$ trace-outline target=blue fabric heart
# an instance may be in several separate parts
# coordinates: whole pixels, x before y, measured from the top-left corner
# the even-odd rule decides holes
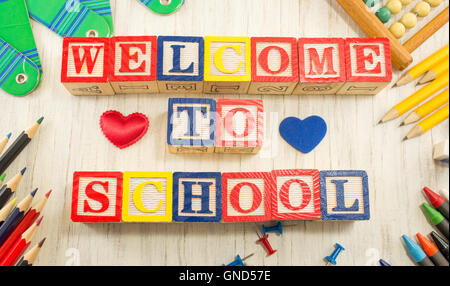
[[[327,132],[327,124],[321,117],[317,116],[311,116],[303,120],[295,117],[289,117],[283,120],[280,125],[279,131],[284,140],[288,142],[291,146],[300,151],[304,153],[309,153],[322,141],[325,136]]]

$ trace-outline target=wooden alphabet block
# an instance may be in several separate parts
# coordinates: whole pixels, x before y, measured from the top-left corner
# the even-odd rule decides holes
[[[369,190],[368,185],[368,177],[366,171],[336,171],[320,171],[321,204],[322,220],[370,220]]]
[[[220,222],[222,218],[222,190],[221,186],[222,182],[221,173],[216,172],[200,173],[194,173],[178,172],[173,175],[174,192],[173,190],[173,220],[176,222]]]
[[[168,105],[168,121],[167,142],[170,153],[197,153],[201,154],[208,153],[213,153],[215,148],[216,128],[216,103],[214,99],[178,98],[170,98]]]
[[[223,222],[267,221],[271,220],[271,192],[274,187],[274,183],[273,178],[270,172],[254,173],[251,172],[247,173],[222,173],[222,202]]]
[[[196,94],[203,93],[204,63],[204,41],[202,37],[165,36],[158,36],[158,85],[161,93],[182,94]]]
[[[120,222],[122,209],[122,172],[75,172],[73,178],[72,203],[71,216],[72,222],[84,222],[88,223],[105,222]]]
[[[204,93],[221,94],[246,94],[250,85],[251,77],[251,45],[249,37],[205,37],[205,60]]]
[[[67,37],[63,39],[63,50],[61,76],[61,81],[68,91],[74,95],[114,95],[115,93],[108,80],[109,70],[110,70],[109,57],[110,50],[109,43],[109,38],[76,38]]]
[[[291,94],[298,83],[299,79],[298,56],[297,40],[293,38],[267,37],[252,37],[251,41],[252,57],[251,61],[252,65],[252,81],[248,93],[251,94],[265,94],[282,95]]]
[[[300,82],[292,94],[336,94],[346,81],[345,41],[341,38],[299,38],[299,55],[300,77]]]
[[[125,222],[172,222],[172,194],[173,190],[172,185],[172,172],[124,172],[124,173],[123,198],[123,203],[122,220]]]
[[[350,94],[373,95],[377,94],[392,81],[392,70],[390,46],[389,38],[350,38],[345,41],[345,49],[347,81],[336,94]]]
[[[433,146],[433,159],[439,161],[446,163],[449,163],[449,140],[445,140],[441,142]]]
[[[271,172],[274,179],[275,188],[272,189],[272,194],[271,198],[272,202],[272,219],[321,219],[320,200],[320,185],[319,178],[320,174],[319,170],[313,170],[293,169],[291,170],[275,170]]]
[[[217,110],[216,129],[216,145],[215,152],[222,153],[258,153],[263,145],[264,115],[263,100],[222,99],[218,99],[216,106]]]
[[[109,79],[112,87],[117,94],[142,93],[158,93],[158,88],[156,78],[157,50],[157,36],[122,36],[111,38],[111,70]]]

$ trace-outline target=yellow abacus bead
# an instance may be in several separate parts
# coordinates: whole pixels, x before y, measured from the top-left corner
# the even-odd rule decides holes
[[[435,7],[439,6],[442,2],[442,0],[426,0],[426,2],[430,4],[431,7]]]
[[[390,31],[397,39],[402,37],[405,34],[406,30],[405,26],[401,23],[400,22],[396,22],[392,24],[389,29]]]
[[[405,14],[404,14],[400,20],[407,29],[413,28],[417,23],[417,16],[414,14],[410,12]]]
[[[425,17],[430,13],[431,7],[427,2],[422,1],[422,2],[417,3],[413,10],[414,13],[420,17]]]
[[[385,6],[386,8],[390,10],[392,14],[397,14],[402,10],[402,6],[403,6],[400,0],[389,0]]]
[[[411,0],[401,0],[402,5],[404,6],[408,5],[413,1]]]

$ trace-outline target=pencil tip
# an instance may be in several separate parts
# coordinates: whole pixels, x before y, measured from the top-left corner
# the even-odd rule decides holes
[[[399,124],[400,127],[405,125],[404,121],[403,123],[402,121],[400,125]]]
[[[12,135],[12,133],[11,132],[7,134],[8,141],[11,137]]]
[[[25,175],[24,174],[27,168],[25,166],[21,171],[21,175]]]
[[[50,190],[46,195],[45,193],[45,197],[48,198],[49,198],[49,197],[52,192],[52,190]]]
[[[43,219],[43,216],[41,216],[36,223],[36,224],[38,227],[41,223]]]
[[[43,245],[46,239],[47,238],[44,238],[39,242],[38,247],[41,248],[42,248]]]
[[[392,87],[392,88],[396,88],[398,86],[396,82]]]
[[[15,204],[17,200],[17,197],[16,197],[12,200],[11,204],[12,202],[12,205],[16,205]]]
[[[6,177],[6,173],[3,173],[0,177],[0,181],[4,181],[5,177]]]
[[[34,197],[38,190],[38,188],[36,188],[36,189],[32,191],[30,195],[33,197]]]
[[[408,138],[409,137],[405,136],[402,141],[406,141]]]
[[[42,117],[38,119],[37,123],[40,124],[41,124],[44,119],[44,117]]]
[[[382,118],[378,123],[379,124],[383,123],[383,122]]]

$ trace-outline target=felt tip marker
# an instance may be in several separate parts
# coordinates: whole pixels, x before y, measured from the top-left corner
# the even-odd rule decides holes
[[[433,263],[427,256],[420,246],[412,240],[412,239],[405,235],[402,236],[402,237],[405,244],[407,248],[408,252],[415,262],[421,266],[435,266]]]
[[[443,255],[435,245],[429,240],[421,234],[417,232],[416,236],[422,248],[427,255],[433,263],[437,266],[449,266],[449,263]]]
[[[427,187],[424,187],[423,190],[433,207],[437,209],[448,221],[449,218],[449,203],[442,197]]]
[[[448,239],[449,237],[449,223],[442,214],[432,207],[426,203],[423,203],[422,206],[427,216],[432,224],[436,226],[441,233]]]

